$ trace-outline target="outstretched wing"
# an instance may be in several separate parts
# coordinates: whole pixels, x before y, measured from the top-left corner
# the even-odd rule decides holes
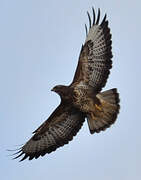
[[[106,19],[106,14],[102,21],[100,25],[99,23],[100,15],[100,8],[98,11],[98,15],[96,21],[95,18],[95,12],[93,8],[92,7],[93,13],[93,22],[91,22],[91,19],[89,13],[87,12],[89,20],[89,31],[87,34],[87,27],[85,24],[86,30],[86,40],[84,45],[81,50],[79,58],[78,64],[75,75],[73,81],[71,85],[78,84],[91,86],[93,87],[95,92],[99,92],[105,85],[110,71],[109,71],[112,66],[112,64],[111,57],[112,59],[111,44],[112,44],[110,30],[108,26],[108,22]]]
[[[18,156],[13,159],[15,159],[23,155],[25,156],[19,161],[22,161],[27,158],[29,157],[29,160],[33,160],[31,159],[35,158],[37,159],[39,156],[43,156],[47,153],[50,153],[60,147],[67,143],[73,139],[73,136],[75,136],[81,127],[83,123],[85,118],[83,114],[71,106],[65,106],[62,104],[57,107],[57,108],[47,120],[35,131],[33,132],[35,133],[31,139],[22,147],[21,148],[19,152],[18,152],[14,154],[19,154]]]

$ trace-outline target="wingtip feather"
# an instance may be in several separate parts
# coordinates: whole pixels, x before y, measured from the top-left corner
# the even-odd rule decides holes
[[[100,17],[100,8],[98,8],[98,14],[96,22],[96,25],[100,24],[99,23]]]

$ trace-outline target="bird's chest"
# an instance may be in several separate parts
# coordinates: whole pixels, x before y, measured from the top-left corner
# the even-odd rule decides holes
[[[93,101],[92,98],[91,98],[89,93],[87,89],[75,88],[74,91],[73,100],[74,106],[75,106],[80,109],[80,110],[84,112],[88,112],[91,105],[92,103],[93,105]]]

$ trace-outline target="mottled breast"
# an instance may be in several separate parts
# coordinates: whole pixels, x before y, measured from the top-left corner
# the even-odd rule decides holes
[[[91,89],[87,87],[83,88],[85,87],[82,88],[81,86],[76,86],[75,88],[74,86],[73,100],[74,106],[80,109],[81,111],[87,113],[85,112],[89,112],[90,106],[92,106],[93,105],[94,95]]]

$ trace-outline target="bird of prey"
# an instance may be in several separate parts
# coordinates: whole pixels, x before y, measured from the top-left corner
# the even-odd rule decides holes
[[[27,157],[29,160],[36,159],[40,156],[44,156],[45,154],[50,153],[54,151],[58,148],[66,144],[73,139],[82,126],[85,119],[87,120],[89,129],[91,134],[100,132],[111,126],[115,121],[119,112],[119,95],[116,88],[101,92],[107,81],[112,65],[111,57],[112,58],[111,36],[110,29],[108,26],[108,21],[106,18],[106,14],[100,23],[100,9],[98,9],[98,13],[96,18],[94,7],[93,9],[92,7],[93,17],[92,19],[88,11],[87,13],[89,21],[89,30],[85,24],[86,34],[86,39],[84,45],[82,45],[76,70],[72,83],[68,86],[62,85],[57,85],[51,90],[55,92],[60,96],[61,100],[60,104],[45,122],[38,128],[33,132],[34,134],[19,150],[19,151],[15,153],[17,155],[14,159],[18,158],[23,155],[20,161],[24,161]]]

